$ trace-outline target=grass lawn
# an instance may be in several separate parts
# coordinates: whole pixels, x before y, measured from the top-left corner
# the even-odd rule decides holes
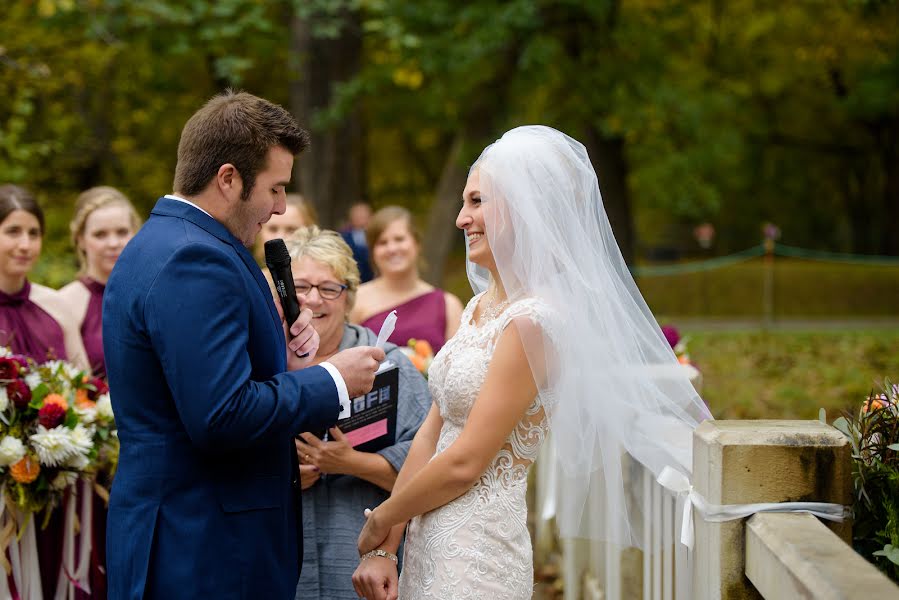
[[[895,382],[899,381],[899,327],[875,331],[783,331],[761,332],[754,331],[708,332],[681,330],[681,334],[689,336],[688,346],[691,357],[703,374],[703,396],[716,418],[733,419],[817,419],[819,408],[826,408],[829,422],[839,416],[841,410],[856,409],[872,389],[877,389],[885,376]]]

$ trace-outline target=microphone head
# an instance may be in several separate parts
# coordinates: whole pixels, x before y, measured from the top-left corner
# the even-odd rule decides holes
[[[280,238],[275,238],[264,243],[265,263],[269,268],[276,267],[290,266],[291,259],[284,240]]]

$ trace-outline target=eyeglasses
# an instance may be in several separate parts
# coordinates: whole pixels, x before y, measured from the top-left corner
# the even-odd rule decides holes
[[[323,299],[336,300],[349,286],[332,282],[325,282],[321,284],[314,285],[306,281],[299,280],[294,282],[296,293],[304,295],[309,294],[313,288],[317,289],[320,295]]]

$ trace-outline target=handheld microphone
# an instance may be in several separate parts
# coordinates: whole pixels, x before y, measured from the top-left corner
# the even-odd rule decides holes
[[[264,247],[266,265],[272,277],[283,311],[288,330],[298,317],[300,312],[300,308],[294,284],[291,268],[291,259],[283,239],[277,238],[265,242]]]

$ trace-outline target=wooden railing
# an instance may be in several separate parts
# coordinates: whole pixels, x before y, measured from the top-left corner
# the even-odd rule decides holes
[[[565,600],[723,600],[809,598],[839,600],[857,598],[899,598],[899,588],[851,548],[851,523],[825,523],[806,513],[760,513],[749,518],[717,523],[694,519],[695,547],[690,554],[680,542],[682,504],[639,464],[631,463],[627,477],[643,515],[643,552],[635,549],[615,550],[599,543],[582,540],[546,540],[553,528],[538,518],[553,494],[564,494],[564,490],[550,488],[554,478],[538,466],[534,509],[537,520],[535,545],[539,562],[542,548],[560,547]],[[712,421],[702,424],[694,434],[693,465],[693,488],[710,504],[744,504],[766,502],[823,502],[850,505],[852,497],[851,468],[848,442],[836,429],[817,421]],[[590,518],[602,519],[603,509],[598,506]]]

